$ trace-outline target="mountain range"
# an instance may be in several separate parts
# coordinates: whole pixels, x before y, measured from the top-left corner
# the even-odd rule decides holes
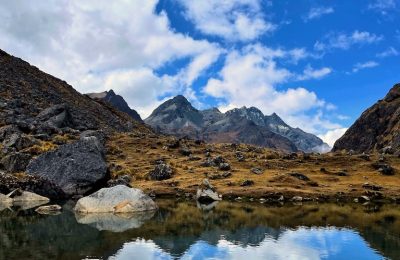
[[[323,152],[330,150],[329,146],[316,136],[305,132],[298,128],[293,128],[288,125],[275,113],[269,116],[264,115],[260,110],[254,107],[249,108],[245,107],[233,109],[224,113],[220,112],[217,108],[213,108],[205,110],[199,110],[193,107],[189,101],[181,94],[161,104],[144,122],[153,127],[156,131],[181,137],[189,137],[215,143],[222,142],[251,144],[288,151]]]

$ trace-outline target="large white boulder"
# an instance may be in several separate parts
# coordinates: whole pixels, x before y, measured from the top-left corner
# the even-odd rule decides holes
[[[124,185],[119,185],[109,188],[104,188],[86,197],[79,199],[74,209],[76,212],[83,213],[119,213],[140,212],[153,210],[157,209],[157,205],[151,198],[142,191],[138,189],[130,188]]]

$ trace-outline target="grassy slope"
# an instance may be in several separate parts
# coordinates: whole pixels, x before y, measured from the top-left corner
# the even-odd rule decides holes
[[[137,130],[136,133],[118,134],[112,137],[107,144],[108,151],[107,158],[108,163],[115,166],[110,168],[113,176],[128,174],[134,177],[132,185],[149,193],[152,192],[158,195],[184,196],[188,193],[194,194],[198,186],[205,177],[220,172],[217,168],[199,166],[205,159],[205,152],[207,148],[212,149],[211,156],[221,155],[231,164],[232,168],[230,177],[218,180],[211,180],[211,182],[224,197],[248,196],[257,198],[262,197],[277,197],[281,192],[287,199],[296,195],[313,198],[327,196],[332,198],[338,195],[349,198],[363,196],[366,190],[362,186],[365,182],[382,186],[385,197],[392,198],[400,195],[400,159],[393,156],[386,156],[387,162],[396,169],[396,176],[383,176],[370,165],[378,159],[378,155],[373,155],[370,161],[365,161],[356,155],[350,156],[339,153],[332,153],[324,155],[311,155],[309,159],[301,154],[295,159],[283,159],[284,154],[266,149],[255,149],[251,146],[243,145],[235,148],[228,144],[196,144],[192,141],[184,141],[196,157],[201,157],[200,161],[192,161],[186,156],[181,155],[178,149],[165,149],[165,145],[171,141],[171,137],[159,136],[149,133],[144,133]],[[173,178],[163,181],[152,181],[147,178],[148,172],[154,168],[154,161],[163,157],[172,167],[174,171]],[[309,177],[311,181],[303,181],[288,175],[293,172],[299,172]],[[238,162],[234,154],[239,150],[246,156],[246,162]],[[258,176],[250,171],[252,167],[259,167],[266,171]],[[239,185],[245,180],[253,180],[255,185],[244,187]],[[337,176],[339,171],[347,171],[348,176]],[[328,172],[322,172],[320,168],[325,168]]]

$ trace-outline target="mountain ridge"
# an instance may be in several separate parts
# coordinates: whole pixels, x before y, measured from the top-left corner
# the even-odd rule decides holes
[[[315,151],[327,151],[330,147],[316,136],[305,132],[298,128],[293,128],[288,125],[275,113],[268,116],[264,115],[261,110],[255,107],[248,107],[235,108],[224,113],[220,112],[217,107],[201,110],[195,109],[184,96],[179,95],[158,106],[149,117],[143,121],[151,126],[157,131],[181,137],[186,136],[212,142],[230,142],[234,143],[241,142],[273,148],[281,149],[289,151],[295,151],[300,150],[308,152]],[[249,135],[250,132],[253,136]]]

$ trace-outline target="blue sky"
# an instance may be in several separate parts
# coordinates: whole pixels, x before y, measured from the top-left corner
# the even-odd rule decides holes
[[[49,73],[66,80],[82,93],[113,89],[125,97],[131,107],[145,117],[164,100],[178,94],[184,94],[199,109],[217,106],[223,111],[239,106],[256,106],[266,114],[277,112],[287,123],[318,135],[331,144],[352,124],[364,110],[386,94],[393,84],[399,82],[400,56],[400,0],[317,1],[213,0],[191,1],[187,0],[109,1],[84,2],[80,1],[22,1],[2,1],[0,8],[0,48],[24,59]]]

